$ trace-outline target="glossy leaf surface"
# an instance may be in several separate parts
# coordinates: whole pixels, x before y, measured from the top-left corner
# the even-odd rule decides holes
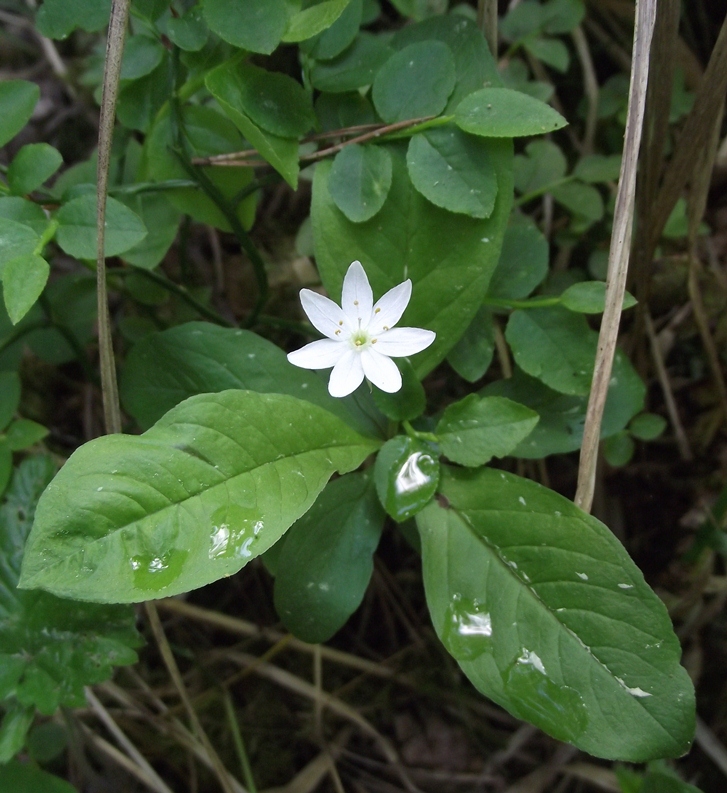
[[[16,590],[26,539],[32,525],[37,500],[55,472],[56,466],[49,457],[36,456],[25,459],[16,471],[5,501],[0,510],[0,631],[0,699],[13,694],[23,705],[36,707],[45,714],[52,714],[59,705],[76,707],[85,703],[83,688],[110,678],[114,665],[133,664],[137,656],[132,648],[140,646],[140,639],[134,627],[135,617],[132,609],[124,606],[102,606],[65,600],[43,592]]]
[[[514,714],[596,756],[638,762],[655,757],[678,756],[688,749],[694,730],[694,694],[690,679],[679,663],[681,650],[664,605],[647,585],[641,573],[608,528],[559,495],[531,481],[488,468],[469,472],[446,468],[440,491],[448,503],[434,501],[416,518],[421,534],[426,597],[437,633],[476,688]]]
[[[379,499],[387,513],[395,520],[400,523],[410,518],[420,511],[434,496],[439,482],[440,468],[437,451],[433,444],[406,436],[400,435],[389,440],[382,448],[377,456],[374,471],[374,479]]]
[[[389,147],[393,164],[392,185],[382,210],[368,222],[354,224],[337,208],[328,188],[330,165],[324,161],[317,166],[313,187],[312,219],[316,245],[316,260],[329,296],[335,300],[340,296],[343,277],[351,261],[355,258],[362,262],[377,298],[409,277],[413,282],[412,298],[399,325],[430,329],[438,333],[434,344],[411,360],[420,378],[440,362],[466,329],[479,308],[497,259],[511,204],[511,141],[491,141],[489,145],[489,155],[497,174],[499,188],[495,208],[490,218],[482,220],[451,213],[434,206],[415,190],[408,176],[402,147]]]
[[[360,223],[370,219],[382,208],[387,196],[392,182],[392,163],[388,150],[380,146],[352,144],[346,147],[336,155],[331,168],[328,185],[330,194],[336,205],[352,222]]]
[[[299,638],[311,643],[324,642],[339,630],[361,603],[373,570],[373,556],[379,541],[385,517],[370,477],[361,473],[352,473],[330,482],[307,513],[295,523],[281,541],[282,547],[276,563],[274,596],[276,609],[286,627]]]
[[[274,544],[296,519],[308,510],[333,473],[353,470],[380,444],[362,436],[327,411],[292,397],[233,390],[193,397],[174,408],[142,436],[111,435],[91,441],[74,453],[42,497],[23,563],[23,587],[41,587],[62,595],[103,602],[135,602],[186,592],[238,571],[250,560]]]
[[[544,134],[560,129],[567,124],[566,120],[554,109],[534,98],[515,90],[504,88],[484,88],[468,96],[458,105],[455,114],[455,123],[465,132],[486,137],[519,137]]]
[[[523,439],[529,435],[539,420],[538,413],[524,406],[502,397],[481,397],[475,394],[470,395],[446,408],[435,430],[442,452],[453,462],[470,467],[485,465],[493,457],[503,457],[511,453]]]

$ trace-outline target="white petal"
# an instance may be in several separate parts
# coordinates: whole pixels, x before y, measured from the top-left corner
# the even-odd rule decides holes
[[[338,305],[331,300],[309,289],[302,289],[300,293],[301,304],[312,325],[319,331],[329,338],[335,340],[339,340],[343,331],[347,328],[348,324],[344,313]],[[340,332],[336,336],[336,331]]]
[[[342,295],[342,308],[354,328],[360,326],[365,328],[369,322],[373,305],[373,294],[364,269],[359,261],[354,261],[349,267],[343,282]]]
[[[412,288],[412,281],[408,279],[390,290],[379,299],[373,308],[373,314],[369,328],[369,332],[373,335],[383,332],[387,329],[393,327],[400,319],[410,300]]]
[[[430,346],[436,338],[436,334],[429,330],[414,328],[395,328],[378,336],[376,340],[376,351],[386,356],[397,357],[409,356],[418,353]]]
[[[364,374],[361,362],[361,355],[358,351],[347,349],[332,370],[328,385],[329,393],[335,397],[344,397],[356,390],[363,380]]]
[[[389,358],[375,350],[369,347],[361,352],[361,361],[364,373],[368,379],[381,390],[390,393],[398,392],[402,386],[402,378],[398,368],[394,362]]]
[[[307,369],[325,369],[334,366],[347,351],[349,345],[328,339],[311,342],[301,349],[288,353],[288,361],[296,366]]]

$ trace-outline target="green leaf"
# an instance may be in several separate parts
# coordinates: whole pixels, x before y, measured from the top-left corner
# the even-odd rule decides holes
[[[667,421],[662,416],[651,413],[642,413],[634,418],[629,425],[629,432],[635,437],[643,441],[649,441],[654,440],[663,434],[667,426]]]
[[[163,259],[176,238],[181,217],[180,213],[163,193],[144,193],[134,196],[124,196],[122,202],[138,215],[148,230],[146,237],[138,244],[123,253],[123,259],[129,263],[147,270],[154,269]]]
[[[104,602],[136,602],[186,592],[234,573],[273,544],[310,507],[333,473],[355,469],[380,443],[360,435],[326,410],[289,396],[232,390],[192,397],[170,411],[142,436],[110,435],[87,443],[70,457],[40,501],[24,559],[21,586],[41,587],[60,595]]]
[[[235,86],[235,108],[246,115],[263,130],[283,138],[297,138],[307,133],[316,122],[310,96],[299,83],[282,73],[271,72],[253,65],[243,63],[234,68],[224,67],[218,73],[218,78],[224,74]]]
[[[331,197],[337,206],[351,222],[359,223],[369,220],[381,209],[387,197],[392,181],[392,162],[388,151],[380,146],[351,144],[342,149],[335,157],[330,172],[328,186]]]
[[[295,13],[291,16],[282,40],[287,43],[300,42],[313,37],[331,27],[340,16],[349,4],[351,0],[325,0]]]
[[[558,307],[515,310],[511,315],[506,330],[506,338],[512,349],[515,360],[523,371],[539,379],[551,388],[565,394],[576,395],[585,395],[589,392],[594,365],[596,346],[595,333],[590,330],[584,317]]]
[[[38,235],[42,234],[48,226],[48,220],[43,210],[38,204],[20,197],[14,196],[5,196],[0,198],[0,219],[8,219],[29,227]],[[2,227],[0,224],[0,234],[2,234]]]
[[[341,93],[337,94],[323,93],[316,99],[315,108],[321,129],[325,131],[338,130],[345,127],[374,123],[376,119],[375,112],[369,100],[356,91],[349,93]]]
[[[385,516],[380,506],[370,477],[363,473],[352,473],[330,482],[307,513],[294,524],[283,539],[276,566],[274,596],[276,609],[286,627],[299,638],[310,643],[324,642],[340,629],[361,603],[373,571],[373,555],[379,542]]]
[[[128,356],[122,374],[120,389],[124,407],[137,421],[143,429],[147,429],[168,411],[190,396],[236,388],[264,393],[287,394],[307,401],[326,409],[364,434],[379,435],[381,431],[374,418],[370,417],[354,398],[337,399],[330,396],[324,380],[315,373],[292,366],[280,348],[250,331],[222,328],[209,323],[191,322],[146,337],[134,347]]]
[[[35,249],[40,241],[39,235],[28,225],[0,217],[0,277],[2,275],[4,268],[8,262],[19,257],[25,257],[32,256]]]
[[[621,165],[621,155],[605,155],[595,154],[583,157],[578,163],[573,171],[573,175],[584,182],[591,183],[617,182],[619,178]]]
[[[13,469],[13,458],[11,449],[5,438],[0,436],[0,496],[4,493],[12,475]]]
[[[0,725],[0,766],[6,764],[19,752],[23,749],[28,731],[34,719],[35,709],[31,707],[25,707],[16,702],[12,702],[7,708]]]
[[[237,0],[205,0],[203,10],[208,27],[221,38],[236,47],[253,52],[270,55],[277,46],[284,34],[288,21],[285,0],[246,0],[242,3]]]
[[[153,71],[137,80],[128,81],[120,86],[116,111],[119,121],[126,127],[148,133],[160,111],[165,105],[171,92],[170,73],[170,56],[163,47],[161,63]]]
[[[59,225],[56,237],[59,245],[67,254],[76,258],[95,261],[97,253],[96,218],[97,208],[96,196],[84,195],[63,205],[56,215]],[[146,236],[147,232],[140,218],[125,206],[115,199],[108,197],[106,210],[105,253],[106,257],[118,255],[134,247]]]
[[[9,427],[6,434],[6,441],[12,451],[19,451],[33,446],[49,434],[49,430],[42,425],[34,421],[27,419],[20,419],[13,422]]]
[[[528,68],[521,59],[515,57],[510,59],[500,72],[502,83],[505,87],[525,93],[543,102],[549,102],[554,93],[554,87],[549,83],[538,81],[530,80],[530,73]]]
[[[443,497],[432,503],[416,518],[421,533],[425,592],[436,632],[478,690],[515,715],[597,757],[639,762],[655,757],[679,756],[688,750],[694,731],[694,696],[691,680],[679,663],[681,649],[664,606],[610,530],[563,497],[531,481],[492,469],[468,471],[445,468],[439,490]]]
[[[95,32],[101,30],[108,24],[111,4],[111,0],[45,0],[36,15],[36,25],[40,33],[52,39],[64,39],[77,27],[88,32]]]
[[[516,155],[515,160],[515,188],[524,195],[544,189],[564,178],[567,168],[567,162],[565,156],[559,146],[548,140],[538,140],[530,143],[525,147],[525,155]]]
[[[13,371],[0,371],[0,432],[6,428],[13,418],[19,406],[21,397],[21,384],[20,379],[17,373]]]
[[[500,32],[507,41],[513,42],[520,41],[529,36],[536,34],[541,30],[545,8],[539,3],[528,0],[510,8],[500,24]]]
[[[23,80],[2,80],[0,84],[0,148],[8,142],[23,128],[30,119],[40,96],[40,89],[36,84]]]
[[[624,430],[608,438],[603,441],[601,447],[605,459],[612,467],[622,467],[629,463],[632,458],[635,451],[635,443],[629,432]]]
[[[407,436],[398,435],[386,442],[377,455],[374,470],[374,479],[379,500],[388,514],[399,523],[407,520],[424,508],[434,496],[439,483],[440,469],[437,451],[433,444]]]
[[[335,206],[327,186],[331,164],[322,162],[317,166],[313,184],[312,216],[317,264],[329,295],[334,299],[340,296],[342,280],[351,261],[356,258],[363,263],[375,294],[379,296],[409,277],[413,284],[412,298],[400,324],[434,330],[438,334],[434,344],[413,359],[418,377],[422,378],[438,364],[465,331],[481,305],[488,282],[498,258],[502,237],[511,206],[511,141],[490,141],[488,156],[496,171],[499,188],[494,211],[490,218],[482,220],[448,212],[433,205],[414,189],[408,176],[401,145],[387,147],[392,156],[393,170],[392,185],[382,211],[369,221],[354,224]]]
[[[311,57],[317,60],[329,60],[339,55],[353,42],[357,35],[362,21],[363,4],[362,0],[350,0],[337,20],[326,30],[307,41],[301,43],[301,49]]]
[[[183,108],[182,114],[190,156],[202,157],[239,151],[245,147],[243,139],[233,123],[225,116],[210,107],[189,105]],[[173,151],[174,143],[169,108],[160,113],[145,141],[139,178],[154,181],[164,181],[172,179],[189,179],[189,175]],[[177,188],[164,192],[168,199],[179,211],[189,215],[199,222],[208,224],[225,231],[231,230],[228,220],[214,202],[198,188]],[[231,199],[253,179],[254,173],[251,168],[209,167],[202,169],[206,176],[227,200]],[[249,229],[253,223],[256,205],[255,198],[252,196],[238,204],[237,216],[244,228]]]
[[[72,785],[60,778],[44,771],[34,764],[28,763],[21,763],[13,758],[7,765],[0,765],[0,789],[17,793],[72,793],[79,793]]]
[[[408,172],[414,187],[432,203],[447,210],[479,218],[488,218],[493,212],[498,187],[495,170],[490,161],[486,142],[481,139],[464,134],[455,127],[447,126],[414,135],[410,141],[407,153]]]
[[[568,50],[564,43],[558,39],[553,39],[542,37],[529,38],[524,41],[524,47],[532,56],[558,71],[562,73],[566,72],[568,68],[570,59]]]
[[[388,123],[437,115],[443,111],[454,88],[456,78],[454,57],[448,46],[440,41],[430,40],[409,45],[389,58],[378,71],[373,83],[372,98],[377,111],[383,120]]]
[[[199,6],[192,6],[182,16],[170,18],[167,23],[167,34],[172,42],[182,50],[196,52],[202,49],[207,41],[209,33],[208,29]]]
[[[534,224],[526,223],[518,223],[508,227],[505,233],[500,259],[491,279],[487,295],[492,298],[508,300],[520,300],[530,295],[544,280],[548,272],[549,248],[547,240]]]
[[[468,96],[458,105],[454,115],[454,122],[466,132],[486,137],[520,137],[544,134],[552,132],[565,126],[567,122],[557,111],[540,101],[520,92],[505,88],[484,88]]]
[[[26,745],[29,756],[35,761],[41,763],[47,763],[59,757],[66,749],[68,742],[68,736],[65,728],[52,720],[33,726],[28,735]]]
[[[564,307],[573,312],[588,314],[594,314],[603,313],[605,306],[606,284],[602,281],[587,281],[574,284],[566,289],[561,296],[561,302]],[[623,302],[622,309],[626,310],[636,305],[637,301],[629,292],[625,292]]]
[[[483,36],[475,23],[461,16],[455,15],[437,15],[416,24],[406,25],[397,32],[392,41],[392,46],[398,50],[417,42],[433,40],[441,41],[449,47],[455,61],[456,84],[445,109],[447,113],[452,112],[464,97],[485,86],[500,86],[501,82],[497,67]]]
[[[50,267],[45,259],[37,255],[17,257],[6,262],[2,274],[4,301],[10,319],[13,324],[17,324],[27,313],[35,303],[45,287],[50,273]]]
[[[543,28],[545,32],[552,34],[562,34],[572,32],[581,22],[585,16],[586,10],[583,0],[551,0],[543,7]]]
[[[139,13],[148,20],[153,22],[163,15],[165,11],[169,8],[168,0],[133,0],[132,4]]]
[[[53,147],[45,143],[38,143],[23,146],[10,164],[7,174],[8,183],[11,193],[20,196],[30,193],[39,187],[57,171],[63,161],[61,154]]]
[[[604,215],[604,208],[603,199],[597,189],[590,185],[573,182],[553,187],[551,192],[555,200],[571,212],[577,218],[581,218],[589,224],[600,221]]]
[[[125,44],[120,79],[126,81],[136,80],[149,74],[157,68],[162,60],[165,49],[159,40],[146,35],[138,34],[128,38]]]
[[[394,360],[402,375],[402,386],[399,391],[392,393],[384,392],[373,385],[373,394],[374,402],[384,416],[394,421],[412,420],[419,417],[424,412],[426,405],[426,394],[408,358],[399,358]]]
[[[469,467],[484,466],[493,457],[503,457],[511,453],[523,439],[529,435],[539,420],[538,413],[528,408],[503,397],[481,397],[475,394],[470,395],[446,408],[435,430],[443,454],[453,462]]]
[[[244,136],[263,158],[279,172],[292,187],[296,190],[299,167],[298,162],[298,145],[296,141],[263,131],[247,114],[246,107],[249,102],[248,91],[245,81],[246,66],[227,62],[208,73],[205,82],[208,89],[219,103],[222,109]]]
[[[313,87],[322,91],[334,93],[350,92],[371,84],[376,74],[391,53],[385,38],[362,31],[350,46],[334,59],[315,63],[310,70],[310,79]]]
[[[34,706],[49,716],[60,705],[75,707],[85,704],[84,687],[109,679],[115,665],[135,663],[137,655],[132,648],[140,646],[140,639],[134,627],[135,615],[130,607],[100,606],[63,600],[42,592],[23,592],[16,589],[27,536],[33,523],[36,502],[55,472],[55,464],[50,457],[39,455],[26,458],[16,471],[4,504],[0,509],[0,546],[3,562],[0,566],[0,670],[0,699],[14,693],[19,702],[28,707]]]
[[[526,375],[516,367],[512,378],[495,382],[483,389],[482,394],[503,396],[530,407],[540,415],[540,420],[533,431],[514,451],[514,456],[538,460],[551,454],[563,454],[577,449],[581,446],[588,396],[568,396],[552,390],[539,381]],[[646,388],[644,384],[624,354],[617,349],[601,429],[601,438],[609,437],[625,428],[633,417],[643,409]]]
[[[700,789],[679,779],[675,774],[655,771],[650,771],[643,777],[643,785],[639,788],[639,793],[703,793]]]
[[[491,312],[482,306],[478,311],[468,328],[456,344],[447,355],[447,361],[458,375],[469,382],[473,383],[482,378],[488,370],[494,355],[494,326]]]

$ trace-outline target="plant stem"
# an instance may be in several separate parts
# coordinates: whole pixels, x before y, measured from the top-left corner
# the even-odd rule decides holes
[[[477,17],[477,23],[479,28],[486,40],[493,58],[496,62],[498,51],[498,5],[497,0],[478,0]]]
[[[419,431],[414,428],[409,421],[405,420],[401,422],[408,436],[418,440],[422,440],[435,443],[439,443],[439,439],[436,434],[427,432]]]

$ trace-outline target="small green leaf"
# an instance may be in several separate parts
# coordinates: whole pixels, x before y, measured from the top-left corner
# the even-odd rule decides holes
[[[325,131],[337,130],[346,127],[375,123],[376,119],[373,107],[367,98],[361,96],[358,91],[334,94],[322,92],[316,101],[315,108],[321,129]]]
[[[4,492],[11,478],[13,469],[13,461],[12,452],[9,445],[4,437],[0,436],[0,497]]]
[[[643,441],[649,441],[654,440],[663,434],[667,426],[667,421],[662,416],[651,413],[642,413],[634,418],[629,425],[629,432],[635,437]]]
[[[122,197],[122,202],[140,217],[148,231],[147,235],[135,246],[124,252],[123,257],[124,261],[147,270],[151,270],[161,263],[176,237],[181,218],[181,214],[173,205],[165,194],[149,192],[133,196]]]
[[[192,6],[181,17],[171,17],[167,23],[167,34],[172,42],[182,50],[193,52],[201,50],[207,41],[209,32],[199,6]]]
[[[20,419],[13,422],[9,427],[6,434],[6,441],[12,451],[19,451],[30,447],[37,443],[49,434],[49,430],[42,425],[34,421],[27,419]]]
[[[40,96],[40,89],[36,84],[23,80],[2,80],[0,84],[0,147],[4,146],[10,140],[23,128],[30,119]]]
[[[158,67],[166,50],[159,40],[146,35],[138,34],[130,37],[125,44],[120,79],[124,81],[136,80],[149,74]]]
[[[42,208],[37,204],[29,200],[15,196],[5,196],[0,198],[0,219],[8,219],[29,227],[38,235],[42,234],[48,226],[48,220]],[[0,234],[2,234],[2,229],[0,226]]]
[[[491,312],[482,306],[477,313],[471,323],[457,343],[448,353],[447,360],[458,375],[472,384],[482,378],[488,370],[494,355],[494,325]]]
[[[536,2],[522,2],[511,8],[500,23],[500,31],[506,40],[512,42],[520,41],[539,32],[542,28],[544,13],[543,5]]]
[[[32,256],[40,240],[39,235],[30,227],[26,224],[0,217],[0,278],[7,263],[15,258]]]
[[[158,66],[150,73],[134,81],[127,81],[120,86],[116,111],[119,121],[126,127],[148,133],[160,111],[168,100],[170,89],[170,57],[166,49],[162,47],[162,59]]]
[[[91,195],[84,195],[63,205],[55,217],[60,224],[57,234],[58,243],[65,253],[78,259],[95,260],[97,255],[96,216],[96,197]],[[106,210],[105,255],[110,256],[118,255],[134,247],[146,236],[147,232],[140,218],[116,199],[108,197]]]
[[[133,0],[132,4],[139,13],[148,20],[153,22],[163,15],[165,11],[169,8],[168,0]]]
[[[324,642],[340,629],[361,603],[373,570],[373,556],[379,541],[385,517],[369,475],[353,472],[330,482],[320,495],[311,509],[292,526],[281,542],[282,547],[276,563],[274,598],[276,609],[286,627],[299,638],[310,643]]]
[[[40,763],[47,763],[59,757],[65,750],[68,744],[68,737],[66,729],[60,724],[53,721],[47,721],[33,727],[29,732],[26,743],[28,753],[33,760]]]
[[[561,296],[561,304],[569,310],[577,313],[592,314],[602,313],[605,307],[606,285],[603,281],[586,281],[574,284],[565,290]],[[629,292],[625,292],[623,302],[622,309],[626,310],[636,305],[637,301]]]
[[[412,420],[419,417],[424,412],[426,405],[426,394],[409,360],[405,358],[400,358],[395,361],[402,375],[402,387],[398,392],[392,393],[384,392],[374,386],[373,391],[374,402],[381,412],[388,418],[394,421]]]
[[[246,0],[242,3],[238,0],[205,0],[203,10],[208,27],[221,38],[236,47],[256,53],[271,54],[281,40],[288,23],[288,17],[285,0]]]
[[[295,13],[291,16],[282,40],[287,43],[299,42],[313,37],[331,27],[341,15],[349,4],[351,0],[325,0]]]
[[[219,103],[222,109],[244,136],[263,158],[279,172],[292,187],[296,190],[299,170],[298,159],[298,142],[294,140],[263,131],[247,114],[246,107],[250,100],[248,96],[248,88],[245,81],[246,66],[227,62],[206,74],[205,85]]]
[[[591,185],[573,182],[556,186],[550,191],[556,201],[566,208],[577,218],[581,218],[590,225],[601,220],[604,215],[604,206],[602,197],[598,190]]]
[[[353,42],[357,35],[362,21],[363,5],[362,0],[350,0],[337,20],[326,30],[305,42],[301,42],[301,49],[311,57],[317,60],[329,60],[339,55]]]
[[[332,198],[337,206],[352,222],[359,223],[369,220],[381,209],[387,197],[392,182],[392,162],[388,151],[380,146],[352,144],[341,150],[334,158],[330,173],[328,186]]]
[[[34,719],[35,711],[34,707],[27,707],[12,701],[7,707],[0,726],[0,766],[7,763],[19,752],[23,749],[28,731]]]
[[[108,24],[111,4],[111,0],[44,0],[36,15],[36,26],[41,33],[49,38],[56,39],[64,39],[77,27],[88,32],[95,32],[100,30]]]
[[[74,787],[64,780],[42,770],[34,764],[28,763],[21,763],[14,758],[6,765],[0,766],[0,789],[14,793],[69,793],[79,793]]]
[[[318,90],[334,93],[350,92],[371,84],[376,74],[391,52],[384,38],[362,31],[350,46],[334,59],[315,63],[310,72],[311,85]]]
[[[572,174],[582,181],[589,183],[596,183],[615,182],[619,179],[621,164],[621,155],[605,155],[595,154],[583,157],[578,163]]]
[[[45,259],[37,255],[17,257],[6,262],[2,274],[4,300],[8,315],[13,324],[17,324],[27,313],[35,303],[45,287],[50,273],[50,267]]]
[[[438,500],[431,503],[416,517],[421,536],[425,592],[435,631],[477,689],[519,718],[526,719],[555,737],[599,757],[640,763],[653,757],[676,757],[688,750],[694,731],[694,695],[691,680],[680,664],[681,648],[664,605],[645,582],[642,574],[610,530],[567,499],[531,481],[494,469],[467,470],[444,467]]]
[[[565,394],[585,395],[589,392],[595,359],[596,343],[584,317],[558,307],[517,310],[511,314],[505,334],[518,366],[527,373],[539,379],[551,388]]]
[[[601,447],[604,457],[609,464],[614,467],[622,467],[629,463],[632,458],[635,451],[635,443],[629,432],[624,430],[608,438],[603,441]]]
[[[373,83],[372,98],[377,111],[383,120],[388,123],[437,115],[446,107],[447,101],[454,88],[456,76],[454,58],[448,46],[440,41],[431,40],[410,45],[391,56],[379,70]]]
[[[424,508],[435,495],[439,481],[440,469],[438,454],[433,444],[406,436],[399,435],[386,442],[377,455],[374,471],[374,479],[379,500],[388,514],[399,523],[407,520]]]
[[[643,783],[639,789],[639,793],[702,793],[702,790],[692,785],[685,782],[676,776],[676,774],[665,769],[664,772],[650,770],[643,778]]]
[[[493,457],[503,457],[513,452],[520,442],[530,434],[540,418],[536,412],[511,400],[500,397],[480,397],[473,393],[461,400],[448,406],[438,424],[436,430],[442,452],[453,462],[469,467],[484,466]]]
[[[7,174],[8,182],[11,193],[20,196],[26,195],[39,187],[57,171],[63,161],[60,153],[53,147],[45,143],[38,143],[23,146],[10,164]]]
[[[0,371],[0,433],[6,428],[14,416],[18,408],[21,397],[21,384],[20,379],[17,373],[13,371]]]
[[[41,498],[23,561],[22,588],[41,587],[62,596],[105,602],[136,602],[185,592],[233,574],[272,545],[308,510],[333,473],[353,471],[380,443],[357,433],[335,416],[310,403],[284,395],[232,390],[193,397],[175,407],[142,436],[109,435],[86,444],[72,455]]]
[[[561,40],[542,37],[535,37],[524,40],[524,47],[532,56],[561,73],[567,72],[570,60],[570,56],[567,48]]]
[[[582,21],[586,12],[584,0],[550,0],[543,8],[542,22],[544,31],[554,35],[572,32]]]
[[[533,192],[540,191],[564,178],[567,170],[567,161],[560,147],[548,140],[537,140],[529,143],[525,148],[525,154],[515,156],[515,186],[518,192],[526,195]]]
[[[508,227],[505,233],[501,254],[488,288],[487,297],[508,300],[520,300],[530,295],[544,280],[548,272],[549,248],[547,240],[534,224],[526,223],[518,223]]]
[[[415,188],[434,204],[448,210],[479,218],[488,218],[493,212],[498,187],[495,170],[489,160],[486,144],[480,139],[467,135],[454,127],[448,126],[413,135],[410,141],[407,153],[408,172]]]
[[[455,111],[455,123],[466,132],[486,137],[520,137],[550,133],[563,127],[568,123],[559,113],[549,106],[525,94],[506,88],[484,88],[464,98]]]

